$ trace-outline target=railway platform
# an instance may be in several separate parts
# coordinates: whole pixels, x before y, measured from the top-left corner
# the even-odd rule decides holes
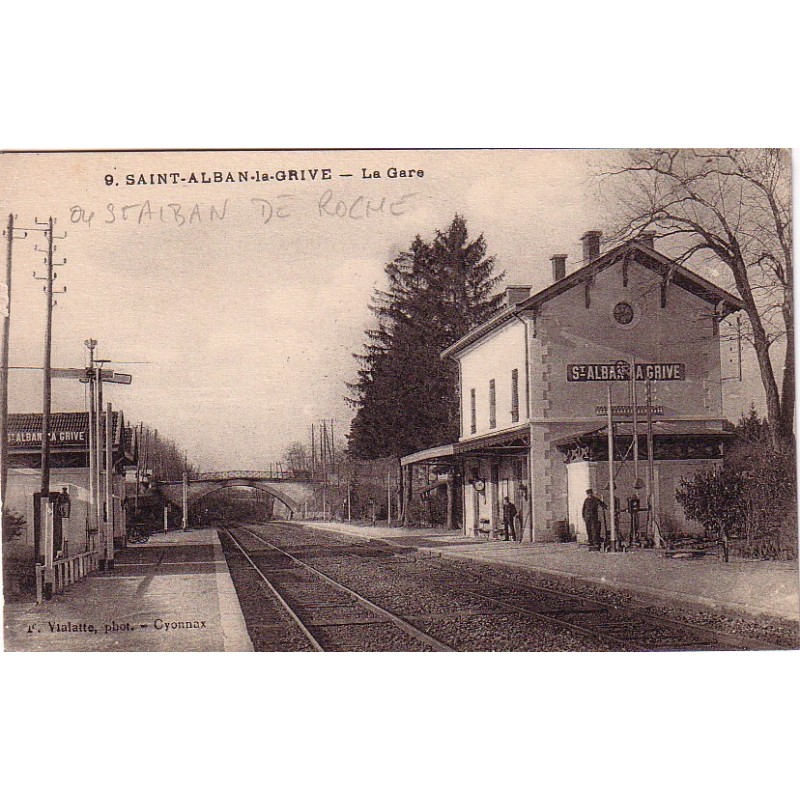
[[[72,585],[49,601],[38,605],[29,602],[7,603],[4,609],[5,650],[13,651],[249,651],[253,649],[217,533],[213,528],[153,534],[147,543],[132,545],[117,553],[114,570],[92,573],[82,582]]]
[[[465,537],[459,533],[435,529],[393,528],[333,522],[302,521],[295,524],[408,546],[446,557],[521,568],[571,581],[587,582],[689,608],[796,621],[800,619],[800,582],[797,562],[737,561],[725,563],[713,557],[690,559],[664,558],[658,551],[648,550],[620,553],[597,553],[575,543],[521,543]]]

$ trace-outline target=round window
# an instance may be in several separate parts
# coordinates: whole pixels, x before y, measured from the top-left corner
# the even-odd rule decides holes
[[[613,317],[616,322],[621,325],[629,325],[633,320],[635,315],[633,307],[628,302],[618,302],[613,309]]]

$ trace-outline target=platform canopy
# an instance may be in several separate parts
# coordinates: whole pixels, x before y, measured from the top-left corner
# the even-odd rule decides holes
[[[421,463],[436,465],[448,465],[471,456],[489,456],[522,455],[527,453],[529,445],[529,428],[527,424],[497,433],[491,433],[476,437],[419,451],[400,458],[403,467]]]
[[[720,428],[700,427],[677,421],[659,420],[653,423],[653,458],[659,460],[722,459],[724,442],[730,440],[735,434]],[[608,429],[606,424],[583,432],[562,437],[553,441],[552,445],[565,455],[567,462],[579,460],[592,461],[606,461],[608,457]],[[618,422],[614,424],[615,459],[623,460],[627,455],[629,459],[634,436],[632,422]],[[647,431],[645,423],[639,423],[636,428],[640,455],[646,452]]]

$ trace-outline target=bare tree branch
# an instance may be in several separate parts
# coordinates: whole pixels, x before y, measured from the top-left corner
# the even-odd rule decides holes
[[[789,152],[776,149],[648,149],[622,153],[620,163],[610,165],[600,176],[603,187],[615,187],[619,222],[611,240],[630,238],[650,228],[658,239],[667,241],[672,259],[678,264],[699,263],[705,266],[726,270],[743,302],[748,321],[747,336],[755,350],[767,403],[767,414],[776,448],[793,439],[794,389],[793,256],[790,167]],[[770,351],[774,342],[786,339],[784,364],[777,369]],[[780,388],[776,375],[782,373]]]

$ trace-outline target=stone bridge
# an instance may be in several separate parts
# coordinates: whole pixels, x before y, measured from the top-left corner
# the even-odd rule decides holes
[[[314,505],[314,484],[304,476],[299,478],[289,473],[272,471],[228,471],[226,472],[201,473],[188,479],[187,486],[188,504],[189,508],[206,496],[229,487],[248,487],[265,492],[281,502],[287,509],[290,516],[303,509],[305,504]],[[165,498],[177,506],[182,505],[182,481],[158,482],[158,489]]]

